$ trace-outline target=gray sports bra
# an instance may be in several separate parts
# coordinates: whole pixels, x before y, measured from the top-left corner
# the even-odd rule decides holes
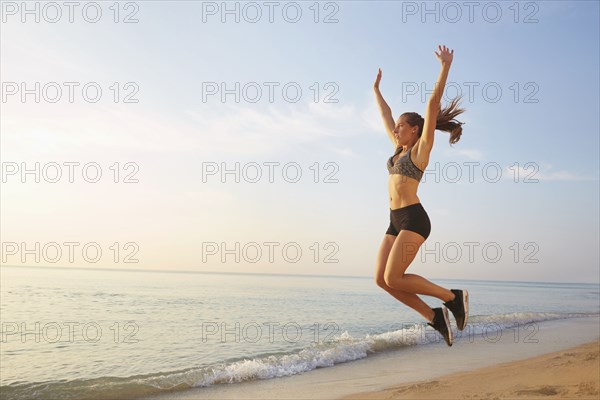
[[[412,147],[398,158],[395,164],[393,162],[393,158],[397,155],[402,152],[403,147],[401,145],[396,151],[393,156],[389,158],[387,162],[387,166],[389,174],[397,174],[409,177],[419,181],[421,180],[423,173],[414,163],[411,159],[411,153]]]

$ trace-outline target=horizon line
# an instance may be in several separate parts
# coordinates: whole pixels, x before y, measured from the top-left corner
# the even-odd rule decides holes
[[[373,278],[368,275],[336,275],[314,274],[297,274],[261,272],[242,272],[220,271],[204,271],[182,270],[146,269],[115,268],[97,267],[73,267],[51,266],[34,266],[4,265],[0,264],[0,269],[5,267],[10,268],[23,268],[46,269],[77,270],[119,271],[126,272],[142,272],[165,273],[181,273],[204,274],[218,274],[241,275],[267,275],[284,276],[307,277],[338,278]],[[431,278],[429,279],[450,280],[473,281],[485,282],[483,281],[494,282],[523,283],[538,283],[561,284],[581,284],[600,285],[600,281],[596,282],[574,282],[552,281],[517,281],[493,279],[467,279],[445,278]]]

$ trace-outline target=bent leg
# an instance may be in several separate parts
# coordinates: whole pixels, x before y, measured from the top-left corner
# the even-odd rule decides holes
[[[377,285],[386,291],[396,299],[418,312],[426,319],[431,322],[433,318],[434,314],[433,310],[421,299],[416,294],[394,289],[387,285],[384,276],[386,268],[387,260],[395,240],[396,236],[386,234],[381,244],[377,255],[375,279]]]
[[[394,243],[390,251],[385,269],[384,278],[386,285],[394,289],[415,294],[421,294],[435,297],[444,301],[448,301],[454,298],[454,294],[449,290],[437,285],[418,275],[414,274],[405,274],[405,271],[414,259],[420,247],[425,240],[420,234],[406,230],[401,230]]]

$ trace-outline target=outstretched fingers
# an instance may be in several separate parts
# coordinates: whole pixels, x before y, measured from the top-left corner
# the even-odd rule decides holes
[[[438,45],[439,54],[437,51],[433,51],[438,60],[442,62],[443,63],[450,63],[452,62],[454,50],[453,49],[451,50],[444,45]]]

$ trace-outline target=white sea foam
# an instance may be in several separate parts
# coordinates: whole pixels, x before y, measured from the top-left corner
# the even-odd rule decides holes
[[[423,324],[405,325],[402,329],[354,337],[346,331],[325,342],[321,341],[299,350],[285,354],[268,354],[262,357],[221,363],[206,367],[125,377],[109,376],[91,379],[76,379],[68,382],[62,381],[30,383],[17,383],[1,387],[4,394],[11,399],[53,398],[66,400],[75,399],[105,399],[118,397],[127,398],[193,387],[205,387],[214,385],[288,376],[364,358],[374,353],[401,349],[408,346],[419,346],[440,341],[439,334]],[[492,337],[494,331],[551,320],[585,317],[598,317],[598,313],[554,313],[529,312],[474,316],[469,317],[468,329],[473,333],[485,333]]]
[[[204,387],[221,383],[233,383],[258,379],[267,379],[293,375],[319,368],[333,366],[337,364],[364,358],[369,354],[408,346],[421,345],[439,341],[438,333],[423,323],[403,327],[402,329],[359,337],[354,337],[347,332],[336,336],[326,343],[320,342],[295,353],[275,356],[275,355],[223,364],[203,371],[201,377],[193,386]],[[470,317],[467,329],[470,334],[483,334],[490,335],[495,332],[517,326],[558,319],[597,316],[597,314],[576,313],[576,314],[528,312],[478,316]]]

